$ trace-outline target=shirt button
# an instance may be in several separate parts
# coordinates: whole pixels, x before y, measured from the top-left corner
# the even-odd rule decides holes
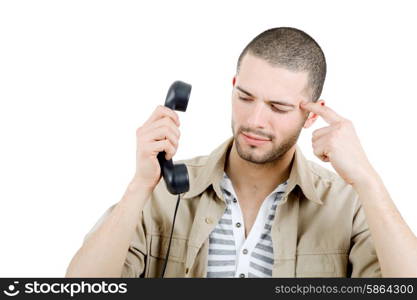
[[[245,278],[245,274],[242,273],[238,276],[241,278]]]
[[[243,249],[242,253],[243,251],[243,255],[244,253],[245,255],[249,252],[248,251],[247,249]]]
[[[205,217],[205,222],[208,224],[212,224],[212,219],[208,217],[206,219]]]
[[[241,223],[237,222],[235,226],[238,228],[240,228],[241,227]]]

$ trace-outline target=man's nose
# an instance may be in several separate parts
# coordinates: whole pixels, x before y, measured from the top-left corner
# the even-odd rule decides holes
[[[253,106],[253,110],[249,113],[248,125],[252,127],[253,128],[264,128],[267,122],[267,106],[262,102],[258,102]]]

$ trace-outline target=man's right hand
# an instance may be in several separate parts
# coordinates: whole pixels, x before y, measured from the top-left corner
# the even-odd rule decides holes
[[[160,180],[161,172],[157,156],[159,152],[166,151],[165,159],[169,160],[174,156],[177,150],[180,134],[179,128],[180,124],[179,118],[176,112],[173,110],[164,106],[159,105],[145,123],[136,130],[137,145],[136,160],[136,170],[134,178],[134,181],[141,185],[153,190]]]
[[[147,121],[136,131],[137,140],[136,169],[135,175],[123,197],[101,221],[96,224],[85,239],[83,245],[77,252],[67,269],[66,277],[118,277],[123,275],[124,263],[127,258],[128,250],[136,229],[145,204],[150,198],[150,194],[160,180],[161,174],[159,163],[157,158],[158,152],[166,151],[165,159],[171,159],[176,152],[180,135],[178,115],[172,110],[163,106],[158,106]]]

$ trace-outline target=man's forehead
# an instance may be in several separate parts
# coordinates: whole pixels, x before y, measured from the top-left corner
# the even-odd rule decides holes
[[[261,58],[248,54],[243,59],[237,77],[237,85],[255,96],[269,98],[272,100],[284,97],[287,98],[308,97],[308,72],[304,71],[297,72],[281,66],[274,66]]]

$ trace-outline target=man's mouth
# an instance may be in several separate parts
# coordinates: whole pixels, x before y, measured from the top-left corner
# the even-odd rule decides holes
[[[263,137],[255,136],[257,135],[247,134],[242,132],[242,135],[245,141],[249,144],[259,146],[257,145],[262,145],[270,141],[271,140]]]

